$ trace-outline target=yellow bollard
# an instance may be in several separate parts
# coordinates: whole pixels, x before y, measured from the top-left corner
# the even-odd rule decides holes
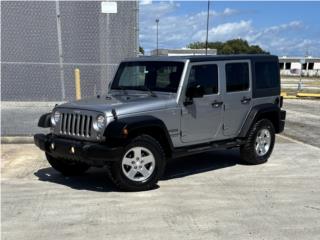
[[[80,76],[80,69],[76,68],[74,71],[75,81],[76,98],[76,100],[80,100],[81,98],[81,91]]]

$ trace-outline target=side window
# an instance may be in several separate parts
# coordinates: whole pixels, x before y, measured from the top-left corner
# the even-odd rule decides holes
[[[305,64],[302,64],[302,70],[306,70],[307,68],[307,63],[303,63]]]
[[[282,62],[279,63],[279,68],[282,70],[284,67],[284,63]]]
[[[308,66],[308,70],[313,70],[314,68],[314,62],[309,62]]]
[[[226,75],[226,88],[227,92],[231,92],[248,90],[249,88],[249,68],[248,63],[228,63],[225,65]]]
[[[214,94],[218,93],[218,66],[214,64],[211,64],[207,65],[200,65],[192,66],[189,77],[188,81],[188,85],[199,85],[203,87],[205,94],[205,95]]]
[[[256,62],[255,65],[255,73],[256,85],[256,89],[275,88],[279,87],[279,74],[277,64],[276,62]]]
[[[291,64],[292,63],[289,62],[285,63],[285,68],[286,70],[290,70],[291,68]]]

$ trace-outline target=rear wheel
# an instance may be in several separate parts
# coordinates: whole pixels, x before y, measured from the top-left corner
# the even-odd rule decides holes
[[[273,150],[275,139],[275,132],[274,127],[271,121],[267,119],[262,119],[255,123],[251,129],[248,137],[245,144],[241,146],[240,150],[241,158],[244,162],[251,164],[260,164],[266,162],[270,156]]]
[[[90,167],[90,166],[86,164],[81,162],[69,161],[64,159],[56,158],[55,158],[50,155],[46,153],[47,160],[54,169],[66,176],[73,176],[80,175],[87,171]]]
[[[162,147],[157,140],[148,135],[142,135],[133,139],[126,147],[123,155],[120,161],[113,163],[111,167],[111,177],[115,184],[121,189],[127,191],[140,191],[147,190],[151,189],[155,187],[159,179],[162,175],[165,167],[165,155]]]

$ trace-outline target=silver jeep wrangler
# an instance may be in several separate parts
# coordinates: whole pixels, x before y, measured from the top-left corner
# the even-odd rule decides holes
[[[280,95],[280,82],[278,57],[270,55],[236,55],[232,56],[195,56],[173,57],[145,57],[122,61],[111,84],[107,95],[63,104],[55,107],[51,113],[44,114],[39,121],[38,126],[52,129],[49,135],[39,134],[34,135],[35,144],[46,153],[46,157],[53,168],[65,175],[74,175],[83,173],[91,167],[107,167],[110,177],[119,188],[128,191],[148,190],[154,187],[164,171],[167,160],[178,157],[218,149],[240,148],[241,159],[248,164],[260,164],[266,162],[272,152],[275,141],[275,134],[282,132],[284,128],[286,112],[282,110],[282,99]]]

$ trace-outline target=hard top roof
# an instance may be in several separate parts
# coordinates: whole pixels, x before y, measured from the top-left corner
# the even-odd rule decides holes
[[[234,60],[248,60],[265,59],[274,60],[278,59],[278,57],[274,55],[264,54],[238,54],[236,55],[208,55],[206,56],[202,55],[178,56],[145,56],[134,58],[132,58],[124,60],[125,62],[130,61],[177,61],[179,62],[188,60],[191,62],[200,62],[213,61]]]

